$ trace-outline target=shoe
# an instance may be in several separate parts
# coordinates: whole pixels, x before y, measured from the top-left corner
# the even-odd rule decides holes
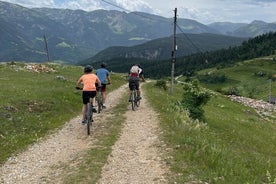
[[[85,120],[82,120],[81,124],[83,125],[87,124],[85,122]]]
[[[101,106],[103,107],[101,108],[106,109],[106,106],[104,105]]]
[[[136,99],[138,101],[142,99],[139,95]]]

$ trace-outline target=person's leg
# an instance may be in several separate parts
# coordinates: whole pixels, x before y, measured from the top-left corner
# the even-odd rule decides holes
[[[83,91],[82,94],[83,105],[82,110],[82,124],[86,123],[85,122],[85,117],[87,106],[87,104],[89,100],[88,92],[87,91]]]

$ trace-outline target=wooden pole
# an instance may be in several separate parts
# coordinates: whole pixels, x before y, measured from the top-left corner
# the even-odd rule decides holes
[[[175,8],[174,13],[175,13],[174,20],[174,27],[173,42],[172,58],[171,78],[171,83],[170,94],[173,95],[173,92],[174,78],[175,63],[176,61],[176,28],[177,12],[177,8]]]
[[[46,52],[48,60],[49,63],[50,59],[49,53],[48,46],[45,34],[44,35],[44,39]]]

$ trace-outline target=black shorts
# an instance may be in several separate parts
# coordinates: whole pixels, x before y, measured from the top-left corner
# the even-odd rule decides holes
[[[102,92],[106,92],[106,84],[103,84],[102,82],[101,86],[101,90]],[[98,83],[95,83],[97,90],[98,92]]]
[[[83,103],[83,104],[87,104],[89,101],[90,96],[92,98],[94,98],[96,95],[96,91],[83,91],[82,95]]]
[[[129,77],[129,89],[132,90],[134,89],[139,90],[139,79],[140,81],[139,77]]]

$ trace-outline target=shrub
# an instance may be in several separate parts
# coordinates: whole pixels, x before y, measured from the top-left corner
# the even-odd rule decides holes
[[[210,98],[210,94],[206,91],[199,87],[198,81],[193,81],[190,83],[185,83],[183,89],[184,89],[183,98],[180,104],[181,104],[181,106],[189,111],[189,114],[190,118],[195,119],[197,119],[201,121],[204,121],[204,111],[202,108],[203,105],[207,103]]]
[[[166,81],[164,80],[157,80],[154,86],[162,89],[167,90],[168,86],[167,88]]]

